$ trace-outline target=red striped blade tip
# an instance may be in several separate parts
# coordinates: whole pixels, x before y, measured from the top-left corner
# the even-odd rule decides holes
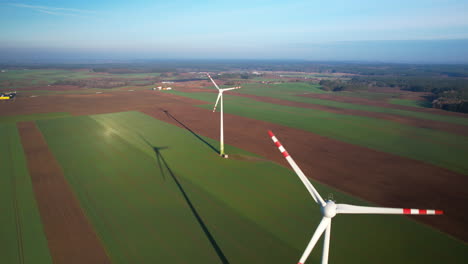
[[[274,136],[273,132],[269,130],[268,133],[270,137],[273,137]]]
[[[441,210],[434,210],[418,209],[414,209],[404,208],[403,210],[403,214],[418,215],[442,215],[443,213],[443,211]]]

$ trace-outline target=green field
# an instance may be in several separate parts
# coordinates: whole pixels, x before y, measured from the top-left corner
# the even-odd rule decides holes
[[[225,112],[254,119],[275,123],[308,131],[327,137],[354,144],[422,161],[465,174],[468,174],[468,165],[465,158],[468,154],[468,137],[453,134],[429,129],[415,127],[381,119],[357,116],[336,114],[324,111],[285,106],[261,102],[248,98],[237,97],[231,95],[226,97]],[[215,102],[216,94],[212,93],[185,93],[173,90],[171,93],[209,102]],[[207,104],[199,106],[210,110],[213,104]]]
[[[402,99],[391,99],[390,98],[389,103],[400,105],[416,107],[431,108],[432,106],[431,102],[427,101],[414,100]]]
[[[217,146],[217,142],[207,138],[200,139],[188,131],[154,119],[138,112],[121,113],[89,116],[84,116],[36,121],[54,155],[62,166],[66,177],[114,263],[296,263],[320,219],[319,211],[294,173],[290,170],[268,161],[246,158],[254,155],[227,145],[227,153],[244,157],[244,159],[221,159],[209,145]],[[333,223],[330,263],[430,263],[462,263],[468,260],[467,245],[402,216],[340,216]],[[356,199],[320,184],[314,183],[323,196],[333,192],[338,202],[367,204]],[[307,263],[318,263],[321,253],[321,246],[317,246]],[[272,151],[278,150],[272,143]]]
[[[3,123],[13,123],[25,121],[29,121],[45,119],[51,119],[70,116],[70,114],[65,112],[52,112],[50,113],[32,114],[24,115],[4,116],[0,116],[0,124]]]
[[[52,263],[48,248],[47,242],[36,203],[18,131],[15,124],[0,124],[0,193],[0,263],[17,264],[29,263],[33,264]]]
[[[96,78],[97,76],[85,71],[57,70],[50,69],[44,70],[32,70],[27,69],[23,70],[9,70],[6,72],[0,73],[0,83],[7,82],[11,84],[7,85],[0,85],[0,90],[22,89],[30,86],[45,85],[51,84],[56,81],[68,79],[77,79]]]
[[[332,92],[331,94],[335,96],[340,96],[351,97],[362,98],[371,100],[382,101],[388,100],[392,98],[397,97],[401,94],[397,93],[382,93],[365,91],[359,90],[355,90],[357,91],[342,91]]]
[[[339,108],[385,113],[430,120],[466,125],[468,126],[468,118],[449,116],[433,114],[434,113],[426,113],[381,107],[348,103],[298,96],[297,95],[309,93],[326,93],[320,89],[318,85],[295,83],[286,83],[284,84],[275,85],[257,84],[248,84],[242,86],[243,88],[235,91],[236,93],[251,94],[253,95],[269,97],[298,102],[321,105]]]
[[[324,93],[336,96],[355,97],[368,99],[373,100],[386,100],[395,97],[399,95],[398,93],[393,94],[387,93],[382,93],[370,92],[361,90],[353,91],[347,91],[331,92],[322,90],[320,85],[310,83],[294,82],[288,83],[268,84],[254,83],[250,83],[242,84],[243,89],[236,92],[270,97],[287,100],[291,99],[290,96],[294,96],[303,94],[314,93]]]
[[[85,70],[85,71],[62,70],[56,69],[44,69],[40,70],[36,69],[26,69],[24,70],[10,70],[0,73],[0,91],[6,91],[19,90],[23,92],[28,90],[28,87],[37,86],[44,86],[52,84],[57,81],[71,80],[90,79],[90,78],[127,80],[131,78],[131,84],[136,85],[141,84],[144,79],[160,76],[160,73],[146,73],[124,74],[117,74],[103,73],[97,74],[93,72]],[[62,91],[53,91],[54,95],[59,93]],[[64,91],[65,93],[69,93],[71,91]],[[97,88],[88,88],[90,90]],[[111,90],[106,88],[105,90]]]
[[[242,89],[236,90],[236,92],[257,95],[262,96],[266,96],[280,99],[287,96],[292,95],[308,93],[328,93],[319,88],[320,86],[308,83],[293,82],[295,83],[264,84],[254,83],[250,83],[242,84]]]

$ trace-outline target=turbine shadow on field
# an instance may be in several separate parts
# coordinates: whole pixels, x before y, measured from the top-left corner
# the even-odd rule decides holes
[[[156,155],[156,159],[158,164],[158,167],[162,176],[164,181],[166,180],[165,174],[163,168],[161,161],[161,157],[160,155]],[[137,133],[142,140],[150,147],[154,150],[155,148],[142,136],[138,133]],[[169,147],[159,147],[158,150],[161,150],[166,149]],[[155,153],[160,153],[158,152],[157,152]]]
[[[201,141],[207,145],[209,147],[218,154],[220,154],[219,150],[217,149],[208,142],[201,137],[188,127],[177,119],[171,114],[166,110],[162,109],[161,109],[167,116],[171,118],[187,130],[191,133]]]
[[[166,180],[165,174],[164,171],[162,164],[161,157],[161,155],[156,155],[157,157],[158,166],[164,181]],[[159,150],[166,149],[169,147],[160,147],[159,149],[158,147],[158,152],[155,153],[159,153]],[[157,148],[153,148],[154,151]]]
[[[161,170],[161,171],[165,170],[160,166],[164,166],[176,184],[178,188],[182,194],[187,204],[191,210],[193,214],[197,220],[200,226],[210,242],[213,248],[216,252],[218,256],[223,264],[228,264],[229,262],[219,246],[205,224],[202,218],[198,213],[195,207],[192,203],[188,196],[183,187],[175,175],[162,155],[160,151],[169,147],[156,147],[152,146],[153,149],[156,155],[157,160]]]

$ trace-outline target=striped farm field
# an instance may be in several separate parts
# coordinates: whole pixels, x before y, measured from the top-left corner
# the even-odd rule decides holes
[[[297,102],[313,104],[339,108],[374,112],[392,114],[400,116],[417,118],[421,119],[438,121],[468,126],[468,118],[459,117],[455,116],[441,115],[416,111],[397,109],[367,105],[349,103],[299,96],[303,94],[324,93],[322,90],[320,90],[318,85],[305,84],[301,83],[286,83],[276,85],[272,84],[267,85],[263,84],[247,84],[243,85],[243,89],[236,90],[236,93],[248,94],[253,95],[269,97]],[[413,106],[416,110],[422,107],[419,105],[410,105],[409,100],[395,100],[396,103],[402,105]]]
[[[402,99],[390,99],[389,102],[393,104],[408,106],[417,107],[421,107],[426,108],[431,107],[431,103],[427,101],[414,100]]]
[[[323,136],[385,152],[429,163],[461,173],[468,174],[468,164],[466,160],[468,153],[468,137],[430,129],[415,127],[381,119],[357,116],[337,114],[324,111],[259,102],[249,98],[242,98],[230,95],[226,97],[225,112],[237,115],[279,124],[312,132]],[[173,91],[174,94],[214,103],[217,94],[207,93],[186,93]],[[213,104],[207,104],[199,106],[210,110]]]
[[[119,113],[40,120],[36,122],[51,150],[63,169],[64,175],[73,190],[113,263],[296,263],[320,220],[320,212],[295,174],[290,170],[240,149],[226,145],[226,150],[233,158],[221,159],[215,151],[219,142],[208,138],[200,138],[186,130],[163,122],[138,112]],[[330,263],[409,263],[455,263],[468,258],[467,245],[446,235],[401,216],[339,216],[333,223],[330,257]],[[332,192],[339,202],[366,205],[367,203],[323,185],[313,182],[323,197]],[[321,247],[317,246],[307,263],[316,263],[320,261]],[[276,151],[272,143],[272,151]]]
[[[17,128],[15,124],[0,124],[0,220],[0,263],[17,264],[31,263],[32,264],[45,264],[52,263],[48,248],[47,242],[41,221],[25,159],[23,150]]]

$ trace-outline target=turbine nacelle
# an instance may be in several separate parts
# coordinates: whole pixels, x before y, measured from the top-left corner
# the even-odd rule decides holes
[[[241,88],[240,86],[236,86],[236,87],[225,88],[221,88],[217,89],[219,90],[219,93],[223,93],[223,92],[236,89],[240,89]]]
[[[322,213],[324,217],[328,218],[332,218],[336,216],[337,212],[337,206],[334,201],[328,200],[327,199],[326,204],[323,208],[322,206]]]
[[[208,73],[207,75],[212,82],[218,90],[218,94],[215,105],[214,104],[213,112],[215,112],[219,101],[221,100],[222,101],[223,99],[223,92],[238,89],[242,88],[239,86],[227,88],[219,88],[219,87]],[[220,103],[222,104],[222,102]]]

